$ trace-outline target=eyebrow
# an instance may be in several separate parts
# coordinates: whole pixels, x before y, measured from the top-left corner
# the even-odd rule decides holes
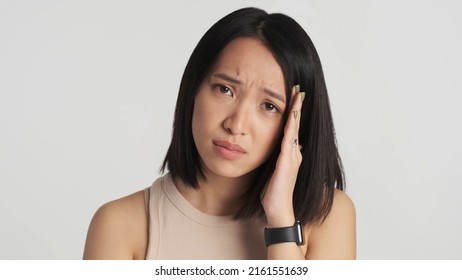
[[[211,76],[214,77],[220,78],[222,79],[242,86],[243,82],[228,75],[223,73],[216,73]],[[278,93],[270,89],[266,88],[263,88],[264,92],[268,95],[284,103],[286,103],[286,101],[284,95]]]

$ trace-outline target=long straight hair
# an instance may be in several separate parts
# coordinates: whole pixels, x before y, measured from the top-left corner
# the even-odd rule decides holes
[[[258,8],[244,8],[231,13],[218,21],[203,36],[192,53],[184,72],[181,82],[174,117],[172,140],[161,168],[162,173],[167,169],[174,179],[178,178],[193,188],[198,188],[198,177],[205,177],[204,170],[192,136],[192,118],[195,98],[200,85],[221,52],[231,41],[239,37],[251,37],[262,41],[274,55],[283,72],[288,103],[292,86],[299,83],[301,90],[306,92],[306,98],[302,106],[299,134],[299,142],[302,147],[302,160],[299,170],[293,196],[294,213],[297,220],[304,224],[323,222],[331,210],[335,188],[344,190],[344,174],[337,146],[327,90],[320,60],[312,41],[300,25],[290,17],[279,13],[269,14]],[[264,213],[259,196],[274,172],[276,162],[280,152],[281,133],[278,145],[267,160],[256,171],[255,180],[244,196],[245,204],[235,215],[235,219],[249,219],[256,216],[263,217]],[[288,119],[286,111],[284,120]]]

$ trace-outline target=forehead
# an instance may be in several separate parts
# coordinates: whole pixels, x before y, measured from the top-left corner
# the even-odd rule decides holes
[[[266,85],[270,85],[283,92],[285,88],[284,86],[285,82],[282,70],[271,51],[262,41],[255,38],[247,37],[240,37],[230,42],[222,51],[215,62],[211,72],[225,72],[238,78],[248,82],[254,82],[263,83]]]

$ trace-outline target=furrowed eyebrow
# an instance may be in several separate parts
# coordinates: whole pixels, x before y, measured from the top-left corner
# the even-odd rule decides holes
[[[216,73],[211,76],[215,77],[220,78],[236,84],[240,84],[239,85],[243,84],[242,81],[241,81],[230,76],[226,74],[222,73]]]
[[[280,94],[266,88],[265,87],[264,91],[266,94],[274,98],[279,100],[280,101],[285,104],[286,102],[286,101],[283,95]]]
[[[227,81],[240,85],[244,84],[243,83],[243,82],[228,75],[223,73],[216,73],[211,76],[215,77],[220,78]],[[264,92],[271,97],[272,97],[282,102],[282,103],[286,103],[286,101],[284,95],[282,95],[267,88],[263,88]]]

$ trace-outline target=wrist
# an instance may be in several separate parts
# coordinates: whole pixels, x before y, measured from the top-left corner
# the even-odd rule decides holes
[[[267,216],[267,222],[268,228],[277,228],[284,227],[293,226],[296,220],[295,219],[293,212],[285,214],[279,213],[279,215],[271,216]]]

